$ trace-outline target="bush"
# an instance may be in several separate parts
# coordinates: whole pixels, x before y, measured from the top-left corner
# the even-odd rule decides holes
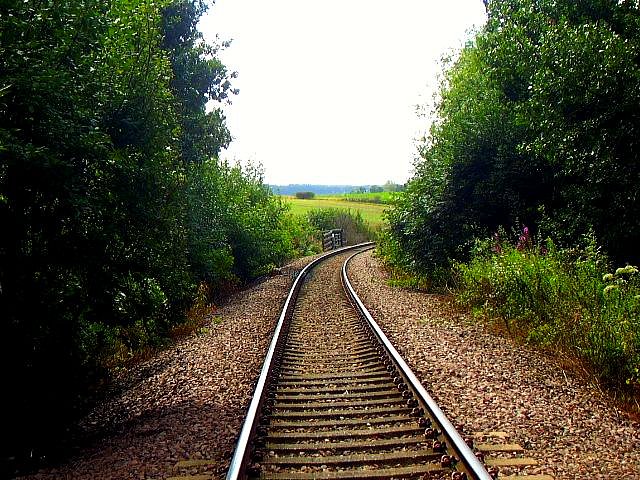
[[[282,221],[283,232],[287,235],[287,240],[291,248],[292,257],[296,257],[312,255],[316,254],[322,251],[322,244],[317,230],[309,222],[307,218],[289,213],[283,216]]]
[[[305,191],[303,192],[297,192],[295,193],[295,197],[298,199],[311,199],[315,198],[315,193],[310,191]]]
[[[587,361],[593,368],[603,383],[620,388],[640,386],[640,276],[636,267],[628,266],[609,273],[607,260],[591,239],[583,248],[558,250],[551,240],[547,240],[543,248],[535,248],[532,243],[515,247],[490,239],[478,243],[472,260],[468,264],[458,263],[455,268],[459,301],[488,316],[502,319],[508,329],[523,332],[528,341],[548,347],[559,348]]]
[[[307,217],[309,222],[320,234],[324,231],[335,229],[343,229],[343,235],[347,245],[353,245],[371,240],[374,236],[373,230],[363,219],[359,211],[354,213],[350,210],[331,208],[323,208],[308,212]]]

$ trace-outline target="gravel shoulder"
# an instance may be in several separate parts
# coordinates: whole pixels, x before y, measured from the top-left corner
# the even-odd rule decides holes
[[[119,395],[101,405],[82,421],[81,427],[87,438],[93,438],[91,445],[83,446],[81,454],[66,464],[42,470],[26,479],[162,479],[185,474],[209,474],[216,478],[224,478],[240,427],[282,306],[297,272],[315,257],[306,257],[295,261],[281,269],[281,273],[233,296],[215,312],[216,319],[209,324],[204,332],[184,339],[151,360],[135,367],[129,376],[141,381],[124,380],[130,385]],[[180,471],[175,468],[176,462],[185,460],[208,460],[208,464]]]
[[[462,423],[468,432],[504,431],[508,433],[510,441],[521,444],[526,450],[526,456],[539,460],[539,466],[526,468],[528,474],[549,474],[558,479],[624,479],[640,478],[640,424],[631,420],[597,389],[567,371],[542,353],[495,334],[452,305],[450,297],[415,292],[389,287],[386,274],[370,250],[351,261],[349,273],[353,285],[372,315],[430,393],[448,416]],[[513,473],[503,466],[500,475]]]

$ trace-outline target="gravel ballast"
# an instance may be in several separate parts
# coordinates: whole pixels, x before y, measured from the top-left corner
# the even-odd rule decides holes
[[[188,474],[207,474],[222,478],[227,470],[236,439],[269,343],[282,306],[297,272],[315,257],[307,257],[291,263],[277,275],[235,295],[216,311],[214,319],[203,333],[186,338],[153,359],[134,368],[130,376],[142,379],[118,396],[95,409],[82,423],[85,434],[96,438],[91,446],[84,447],[82,455],[57,468],[44,469],[28,478],[34,479],[161,479]],[[179,470],[175,468],[177,462],[186,460],[207,460],[207,464]]]
[[[547,473],[559,478],[640,478],[640,425],[630,420],[597,390],[536,351],[496,335],[451,306],[449,298],[388,287],[384,271],[370,252],[355,257],[349,271],[352,282],[368,309],[448,416],[463,423],[467,431],[507,431],[510,441],[524,445],[527,456],[539,460],[540,466],[526,468],[528,473]],[[224,478],[236,438],[280,310],[296,272],[312,259],[308,257],[294,262],[277,275],[234,296],[215,312],[217,318],[204,332],[188,337],[131,372],[136,381],[121,394],[97,408],[81,425],[94,440],[78,457],[56,468],[44,469],[28,478],[37,479],[163,479],[178,475],[209,474],[214,478]],[[193,466],[176,470],[176,462],[194,459]],[[196,460],[206,460],[206,464],[198,466]]]
[[[386,275],[371,251],[353,258],[349,270],[352,284],[372,315],[430,393],[449,417],[463,424],[466,430],[472,432],[502,431],[508,433],[510,440],[523,446],[527,456],[539,460],[539,466],[526,468],[528,474],[549,474],[558,479],[640,479],[640,424],[631,420],[598,390],[538,351],[492,333],[463,312],[453,308],[450,297],[432,295],[389,287]],[[513,473],[503,466],[501,474]]]

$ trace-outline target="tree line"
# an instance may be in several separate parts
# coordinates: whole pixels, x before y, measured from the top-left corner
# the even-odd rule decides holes
[[[3,434],[0,459],[38,458],[44,445],[55,443],[72,418],[86,406],[114,360],[123,360],[141,348],[163,344],[171,328],[180,322],[202,284],[213,302],[224,291],[262,274],[308,247],[308,228],[286,213],[286,208],[263,182],[261,168],[225,164],[217,155],[232,140],[221,109],[207,104],[221,105],[237,93],[232,84],[234,76],[217,57],[227,43],[207,44],[195,26],[207,7],[203,0],[123,0],[23,1],[11,0],[0,3],[0,342],[0,358],[5,404],[2,413]]]
[[[552,237],[562,246],[580,246],[585,235],[593,234],[614,263],[639,262],[640,226],[637,214],[640,204],[640,118],[637,107],[640,100],[640,13],[635,0],[496,0],[488,3],[488,22],[445,67],[430,133],[420,142],[415,174],[389,216],[390,229],[384,249],[391,262],[408,271],[418,272],[440,283],[448,281],[452,262],[469,260],[475,240],[490,237],[502,227],[508,232],[527,226],[533,236]]]

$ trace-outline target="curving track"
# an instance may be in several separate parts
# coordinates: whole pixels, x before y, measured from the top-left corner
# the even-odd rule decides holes
[[[346,260],[353,252],[348,248],[333,253],[304,269],[295,283],[279,321],[228,473],[227,478],[310,479],[470,478],[487,480],[492,478],[467,445],[442,413],[380,330],[352,290],[346,275]],[[354,249],[361,251],[369,245]]]

